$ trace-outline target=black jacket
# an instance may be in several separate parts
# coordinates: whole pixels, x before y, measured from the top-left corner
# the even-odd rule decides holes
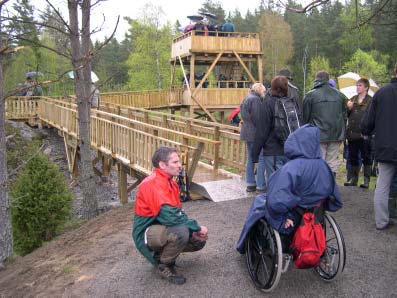
[[[380,162],[391,163],[397,164],[397,78],[392,78],[390,83],[379,89],[375,94],[371,103],[362,119],[360,127],[363,135],[370,135],[374,130],[375,134],[375,159]]]
[[[315,80],[313,89],[307,93],[303,101],[303,121],[306,125],[308,123],[317,126],[320,130],[320,142],[333,142],[342,141],[345,139],[345,135],[347,115],[346,106],[347,98],[340,92],[330,86],[328,80]]]
[[[257,162],[261,150],[263,147],[263,154],[266,156],[271,156],[284,155],[284,146],[282,142],[276,135],[274,131],[274,122],[275,104],[278,97],[271,96],[267,96],[264,102],[261,106],[255,137],[252,153],[252,158],[254,162]],[[294,99],[299,119],[301,119],[298,103]]]
[[[360,127],[360,122],[364,115],[367,108],[371,104],[372,97],[367,94],[361,103],[358,102],[358,95],[354,96],[349,100],[353,102],[353,107],[347,111],[348,119],[348,123],[346,133],[346,139],[350,141],[357,141],[362,139]]]

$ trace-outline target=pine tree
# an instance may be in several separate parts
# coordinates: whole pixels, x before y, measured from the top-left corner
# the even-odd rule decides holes
[[[16,253],[25,254],[42,245],[44,241],[51,240],[56,234],[57,229],[64,223],[70,214],[72,198],[72,194],[67,186],[65,178],[56,164],[52,163],[44,154],[39,153],[28,162],[23,172],[16,182],[11,192],[11,209],[14,243]]]

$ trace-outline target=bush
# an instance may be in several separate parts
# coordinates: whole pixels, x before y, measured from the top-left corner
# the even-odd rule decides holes
[[[71,192],[68,188],[64,177],[58,166],[49,160],[41,151],[28,162],[22,174],[17,180],[10,193],[11,199],[11,209],[14,244],[15,251],[20,254],[24,255],[41,246],[44,241],[51,240],[56,234],[57,229],[63,225],[70,214],[72,198],[73,196]]]

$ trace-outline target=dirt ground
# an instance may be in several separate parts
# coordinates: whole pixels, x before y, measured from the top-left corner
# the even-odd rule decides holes
[[[187,277],[187,284],[180,286],[171,285],[156,275],[154,268],[137,252],[131,238],[133,203],[109,211],[86,223],[76,230],[68,232],[25,257],[18,257],[10,263],[6,270],[0,272],[0,297],[263,297],[267,295],[255,289],[247,273],[244,257],[237,253],[235,246],[252,199],[247,198],[217,203],[202,200],[187,202],[184,206],[187,214],[209,228],[210,238],[205,248],[199,252],[181,255],[178,259],[178,269]],[[310,270],[298,270],[291,267],[281,278],[280,284],[271,296],[280,297],[397,297],[395,288],[397,239],[397,227],[382,231],[376,231],[373,216],[373,192],[356,188],[341,187],[344,203],[344,207],[334,215],[342,229],[345,238],[347,253],[347,260],[345,270],[339,279],[331,283],[326,283],[321,280]]]

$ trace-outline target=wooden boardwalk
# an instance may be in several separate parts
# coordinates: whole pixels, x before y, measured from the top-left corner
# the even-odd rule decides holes
[[[152,171],[151,157],[156,149],[160,146],[170,146],[177,147],[181,154],[189,180],[195,183],[199,183],[208,181],[229,179],[229,172],[240,173],[244,168],[246,154],[244,145],[239,139],[239,128],[192,118],[123,105],[106,103],[99,110],[91,109],[91,147],[97,151],[97,156],[93,161],[94,168],[99,175],[107,176],[112,166],[116,166],[119,176],[119,195],[122,204],[126,202],[128,193],[138,184],[127,186],[127,176],[131,175],[140,180]],[[64,139],[69,169],[73,176],[78,174],[77,161],[79,135],[77,117],[77,108],[76,104],[57,98],[44,97],[27,100],[23,97],[6,99],[6,119],[30,121],[57,128]],[[100,173],[95,166],[98,162],[103,165]]]

